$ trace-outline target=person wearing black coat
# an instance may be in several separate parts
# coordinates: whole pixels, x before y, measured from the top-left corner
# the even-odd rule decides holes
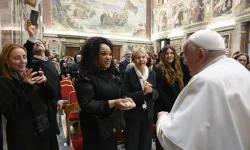
[[[123,94],[121,89],[118,84],[117,78],[113,75],[114,67],[112,58],[113,46],[111,42],[108,39],[100,37],[91,37],[85,42],[81,52],[82,52],[81,68],[80,75],[77,76],[75,83],[75,87],[78,101],[81,109],[80,116],[80,122],[83,138],[83,150],[117,150],[117,143],[119,131],[113,123],[121,125],[121,122],[114,122],[110,119],[114,115],[120,114],[121,113],[119,109],[124,110],[128,110],[134,108],[135,104],[132,99],[128,98],[122,98]],[[107,131],[105,127],[105,133],[108,133],[108,136],[101,134],[104,126],[98,124],[99,118],[103,120],[104,119],[108,119],[107,124],[112,124]],[[124,122],[124,118],[122,116],[118,119]]]
[[[45,47],[44,43],[40,40],[35,39],[35,28],[31,28],[31,23],[28,19],[26,26],[29,36],[29,38],[24,45],[27,51],[27,60],[28,60],[27,64],[27,68],[32,68],[37,70],[40,68],[44,73],[47,79],[47,81],[45,85],[46,87],[50,87],[52,91],[51,92],[49,97],[46,97],[47,95],[44,94],[50,105],[50,108],[53,118],[51,121],[52,124],[50,125],[54,127],[54,134],[60,134],[60,131],[56,120],[57,118],[56,116],[58,107],[60,110],[62,106],[62,104],[57,100],[61,100],[61,87],[60,82],[56,68],[53,62],[46,57],[45,54]],[[56,144],[57,140],[53,142]]]
[[[127,51],[125,55],[124,54],[125,60],[121,61],[119,64],[119,71],[122,77],[124,76],[124,73],[126,69],[128,64],[130,64],[131,60],[131,51]]]
[[[154,112],[153,109],[153,105],[154,101],[158,99],[158,93],[156,89],[156,77],[154,72],[146,66],[147,60],[146,56],[147,54],[145,50],[142,48],[132,53],[132,59],[135,64],[135,66],[125,72],[124,77],[123,89],[128,97],[132,98],[136,104],[136,108],[124,112],[124,116],[126,124],[126,127],[124,131],[125,135],[125,150],[151,150],[152,146],[152,128]]]
[[[32,69],[26,71],[27,60],[27,56],[25,48],[19,45],[13,44],[9,44],[4,47],[2,53],[0,57],[0,63],[2,71],[2,74],[0,78],[0,113],[3,114],[7,121],[6,133],[7,137],[7,142],[8,150],[59,150],[58,145],[54,145],[53,141],[55,140],[56,136],[53,136],[53,128],[51,128],[51,112],[47,100],[44,95],[50,96],[51,88],[45,86],[47,79],[44,75],[42,71],[36,72],[32,72]]]
[[[157,114],[162,111],[165,111],[170,112],[175,102],[177,97],[184,86],[183,79],[183,74],[181,66],[179,60],[179,58],[174,48],[174,47],[168,45],[163,47],[161,51],[160,62],[155,66],[154,70],[156,74],[156,83],[159,94],[159,97],[154,106],[155,115],[154,119],[154,123],[156,123],[157,119]],[[156,148],[157,150],[161,150],[162,149],[157,139],[156,141]]]
[[[183,75],[183,79],[184,85],[185,87],[187,85],[189,81],[192,77],[190,74],[190,73],[189,69],[185,63],[183,51],[180,55],[180,58],[179,58],[181,65],[184,77]]]

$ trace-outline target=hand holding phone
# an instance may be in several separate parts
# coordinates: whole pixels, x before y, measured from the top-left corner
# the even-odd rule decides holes
[[[36,26],[37,24],[39,13],[38,11],[32,10],[31,11],[30,16],[30,20],[32,25]]]

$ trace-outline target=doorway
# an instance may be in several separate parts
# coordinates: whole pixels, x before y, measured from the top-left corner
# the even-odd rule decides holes
[[[65,55],[68,56],[75,57],[78,52],[80,52],[80,47],[66,47],[66,51]]]
[[[121,45],[114,45],[113,48],[114,52],[113,53],[113,60],[115,57],[118,61],[119,63],[120,59],[120,53]]]

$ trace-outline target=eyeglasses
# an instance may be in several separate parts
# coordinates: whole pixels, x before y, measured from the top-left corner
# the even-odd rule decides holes
[[[33,44],[35,44],[36,50],[45,50],[45,48],[44,44],[40,41],[37,41]],[[40,46],[40,47],[39,48],[39,46]]]

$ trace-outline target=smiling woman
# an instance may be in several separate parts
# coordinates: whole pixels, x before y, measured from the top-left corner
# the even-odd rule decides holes
[[[7,45],[2,49],[6,51],[4,51],[2,52],[2,56],[7,55],[10,57],[2,57],[0,61],[2,62],[0,63],[4,65],[0,67],[2,68],[2,75],[10,79],[12,79],[11,74],[11,72],[16,72],[20,74],[23,74],[24,70],[25,71],[27,63],[26,52],[25,48],[21,46],[17,45]],[[11,48],[13,50],[7,50]],[[6,54],[7,53],[9,54]]]
[[[152,148],[152,134],[153,112],[153,105],[154,101],[158,99],[158,93],[156,89],[156,85],[155,72],[150,69],[146,66],[147,60],[147,54],[144,48],[142,47],[133,52],[132,57],[132,61],[134,62],[135,66],[127,70],[124,75],[124,79],[123,88],[126,93],[128,97],[132,98],[136,104],[136,108],[128,111],[124,112],[125,122],[126,120],[126,129],[124,130],[125,136],[125,150],[148,150]]]
[[[155,111],[155,118],[154,122],[156,123],[157,116],[158,112],[165,111],[170,112],[174,104],[177,97],[184,86],[183,79],[183,74],[179,59],[179,57],[176,52],[175,48],[171,46],[166,46],[164,47],[163,47],[161,51],[162,51],[160,58],[160,63],[156,66],[155,70],[156,74],[156,81],[157,89],[159,92],[159,98],[155,103],[154,107]],[[159,149],[161,147],[158,141],[156,141],[156,148]]]
[[[109,68],[111,64],[112,56],[112,52],[109,46],[105,44],[101,44],[100,46],[100,50],[99,54],[98,59],[99,66],[101,70],[105,70]]]
[[[45,150],[59,150],[58,146],[56,134],[51,133],[52,127],[50,126],[52,118],[48,114],[52,113],[49,112],[47,99],[45,100],[42,94],[47,95],[51,92],[51,87],[45,87],[44,84],[47,80],[42,71],[36,72],[32,72],[32,69],[26,71],[27,59],[26,52],[25,48],[19,45],[13,44],[9,44],[4,47],[1,55],[0,56],[0,62],[1,68],[2,73],[0,79],[0,114],[3,114],[7,121],[6,133],[7,137],[7,145],[9,150],[23,149],[28,150]],[[35,74],[39,74],[39,76],[34,77]]]
[[[80,124],[84,139],[83,144],[83,150],[117,150],[117,143],[118,133],[125,128],[124,119],[120,110],[128,110],[133,108],[136,106],[134,102],[131,98],[120,98],[125,97],[123,92],[117,82],[115,75],[114,76],[115,66],[113,60],[113,46],[111,42],[107,39],[102,37],[91,37],[85,42],[81,52],[82,58],[80,64],[81,68],[80,75],[76,77],[75,86],[76,92],[79,104],[81,109],[80,116],[80,122],[85,122]]]

